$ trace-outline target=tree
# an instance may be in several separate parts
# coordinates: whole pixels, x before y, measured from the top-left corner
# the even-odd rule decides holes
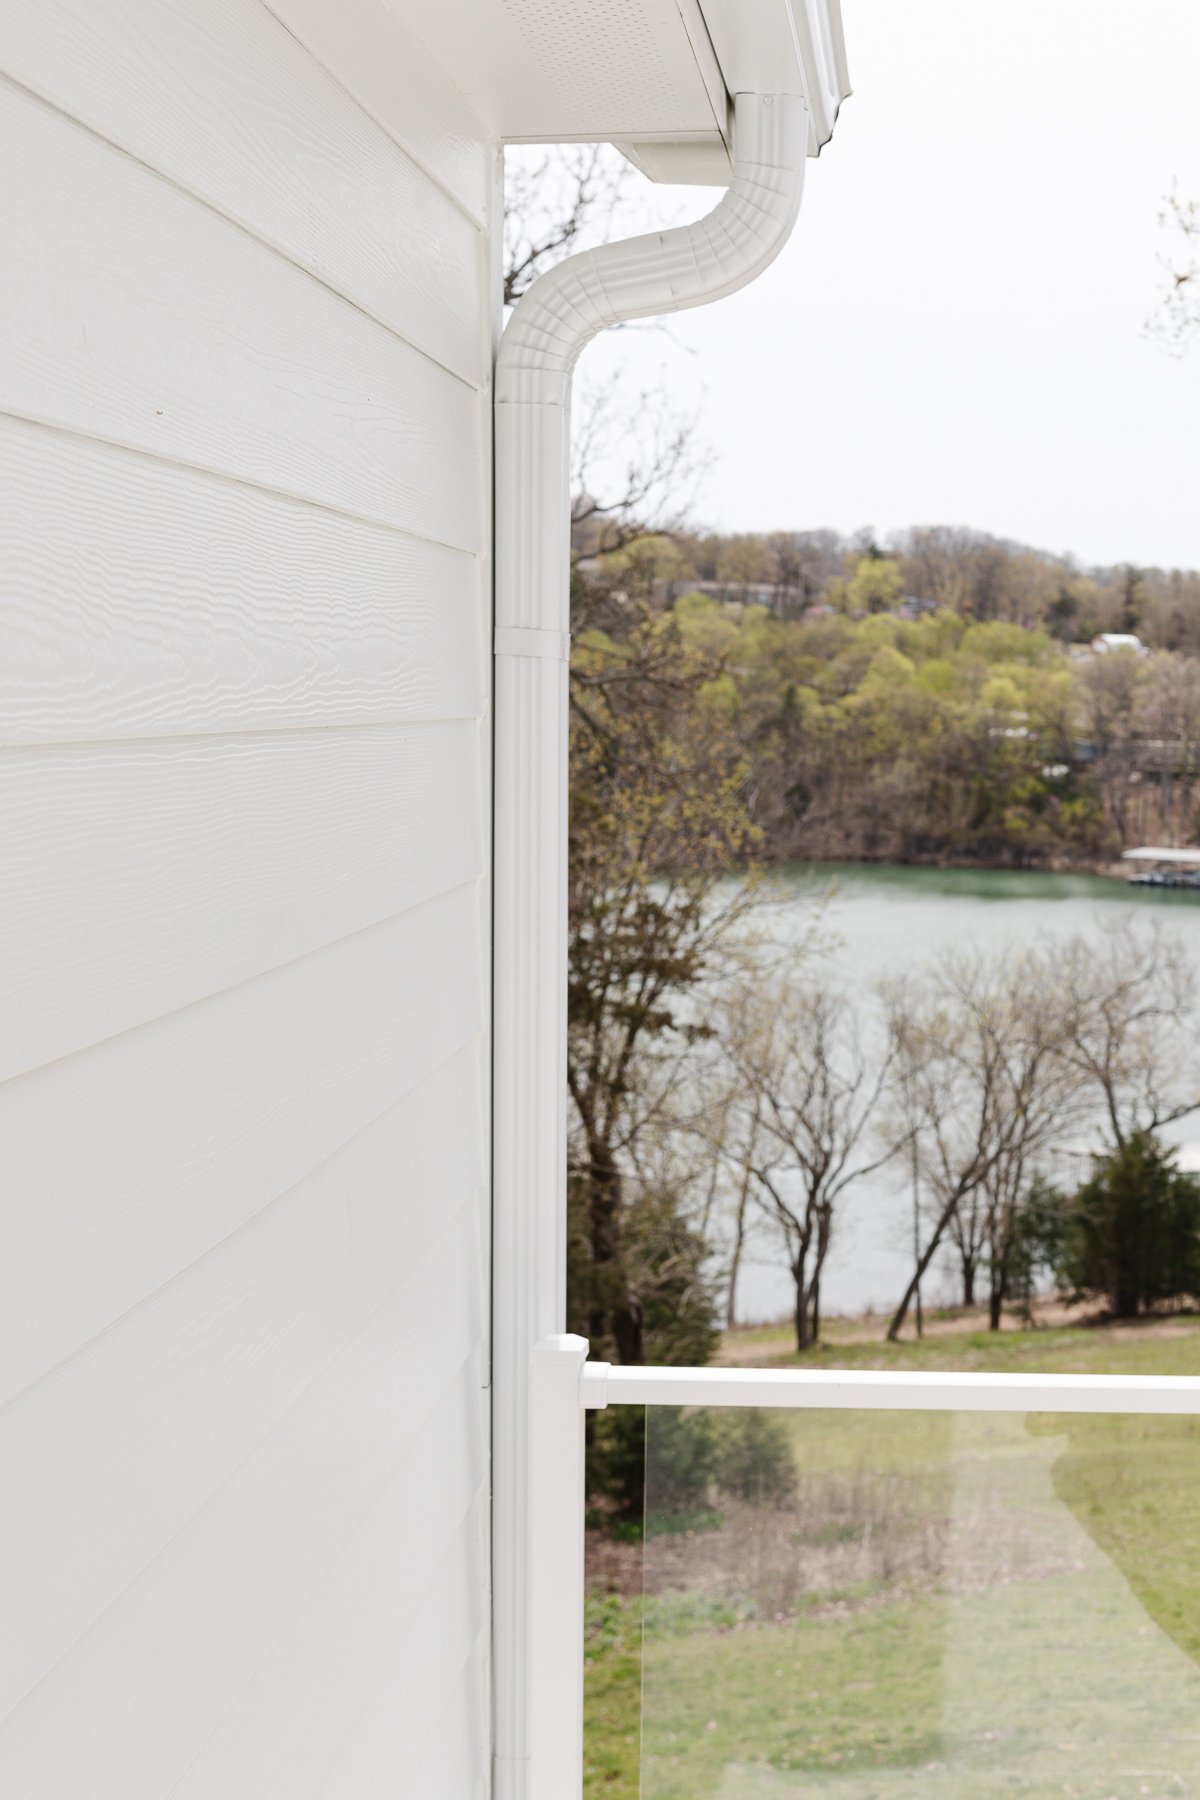
[[[1061,1056],[1099,1105],[1111,1147],[1119,1151],[1137,1134],[1152,1133],[1200,1108],[1196,971],[1180,940],[1155,921],[1145,925],[1122,919],[1087,937],[1078,934],[1057,948],[1055,962],[1063,1016]]]
[[[735,739],[703,693],[713,665],[686,648],[671,617],[647,615],[620,644],[592,633],[580,642],[573,665],[570,759],[570,854],[568,896],[568,1085],[572,1105],[571,1168],[584,1196],[594,1299],[587,1334],[625,1363],[644,1360],[644,1315],[623,1254],[629,1183],[637,1178],[646,1140],[672,1126],[672,1107],[685,1102],[674,1074],[689,1048],[708,1033],[699,998],[718,972],[733,929],[754,903],[753,886],[723,880],[731,866],[744,862],[758,843],[739,794],[743,770]]]
[[[921,984],[901,981],[887,990],[891,1029],[898,1047],[897,1070],[901,1105],[916,1137],[918,1178],[931,1204],[930,1226],[907,1288],[889,1326],[888,1338],[895,1342],[926,1272],[947,1236],[958,1247],[967,1302],[973,1301],[978,1268],[988,1265],[991,1324],[995,1330],[1017,1274],[1021,1197],[1043,1154],[1074,1115],[1082,1082],[1079,1071],[1062,1056],[1064,1023],[1050,954],[1003,951],[999,955],[951,958]]]
[[[1173,355],[1184,357],[1200,335],[1200,205],[1194,200],[1186,200],[1174,189],[1165,199],[1160,222],[1169,237],[1169,248],[1161,259],[1164,281],[1159,310],[1149,327],[1150,333]]]
[[[1135,701],[1135,729],[1143,747],[1143,757],[1158,765],[1159,801],[1164,835],[1169,843],[1185,842],[1191,837],[1193,798],[1200,761],[1200,661],[1176,654],[1162,651],[1151,658]]]
[[[875,613],[890,611],[904,596],[903,574],[897,563],[885,557],[866,555],[859,559],[847,585],[846,594],[848,607],[854,612]]]
[[[1124,634],[1136,635],[1139,629],[1145,602],[1142,573],[1133,564],[1125,564],[1121,573],[1121,607],[1119,619],[1120,629]]]
[[[900,1145],[893,1137],[874,1142],[896,1050],[886,1035],[878,1045],[867,1048],[845,995],[827,983],[791,980],[780,989],[760,986],[738,995],[732,1006],[736,1022],[728,1034],[728,1049],[740,1085],[747,1122],[741,1133],[760,1206],[782,1240],[795,1292],[794,1318],[798,1351],[808,1350],[819,1338],[821,1278],[839,1211],[849,1191],[895,1156]]]
[[[1100,1162],[1068,1208],[1064,1273],[1076,1290],[1104,1294],[1115,1317],[1130,1318],[1160,1303],[1200,1295],[1200,1181],[1173,1168],[1170,1153],[1158,1143],[1150,1130],[1136,1130]]]
[[[586,244],[606,242],[628,193],[631,171],[629,163],[606,145],[558,147],[506,154],[505,185],[503,304],[514,305],[544,270]]]
[[[1134,650],[1123,648],[1092,659],[1082,671],[1080,686],[1084,731],[1095,747],[1095,767],[1106,807],[1117,829],[1122,847],[1129,842],[1129,796],[1135,769],[1135,711],[1145,672],[1144,663]]]

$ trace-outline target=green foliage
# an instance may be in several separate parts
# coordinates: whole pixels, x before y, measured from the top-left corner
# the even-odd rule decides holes
[[[898,612],[792,619],[689,595],[674,605],[675,626],[689,653],[719,656],[722,673],[704,688],[711,724],[743,745],[751,815],[774,856],[992,862],[1018,865],[1107,855],[1114,836],[1096,774],[1074,754],[1084,726],[1077,676],[1062,647],[1044,632],[999,619],[973,623],[948,610],[907,619]],[[865,557],[859,567],[876,579],[894,564]]]
[[[747,1502],[782,1504],[794,1498],[797,1483],[791,1432],[786,1418],[767,1408],[733,1408],[712,1413],[713,1451],[713,1478],[720,1492]]]
[[[1067,1281],[1079,1292],[1103,1294],[1114,1316],[1127,1319],[1158,1304],[1200,1294],[1200,1181],[1173,1168],[1170,1155],[1149,1132],[1141,1131],[1102,1160],[1070,1205],[1060,1266]]]
[[[904,592],[904,579],[899,564],[887,558],[867,555],[860,558],[847,585],[846,594],[847,604],[852,610],[873,613],[888,611],[902,599]]]
[[[641,1520],[645,1506],[650,1530],[658,1533],[700,1529],[717,1518],[713,1503],[722,1496],[755,1504],[787,1505],[797,1493],[797,1478],[791,1434],[786,1419],[765,1409],[694,1410],[655,1407],[647,1429],[647,1413],[641,1408],[610,1408],[597,1413],[589,1453],[589,1493],[607,1502],[618,1521]]]
[[[1027,1308],[1043,1276],[1062,1270],[1068,1229],[1068,1200],[1050,1183],[1038,1177],[1029,1186],[1015,1206],[1008,1255],[1008,1292],[1014,1300],[1023,1302]]]
[[[702,1238],[686,1223],[674,1194],[645,1191],[623,1206],[619,1257],[598,1260],[591,1252],[589,1229],[590,1184],[578,1170],[569,1178],[568,1322],[571,1329],[592,1337],[592,1356],[612,1359],[617,1345],[594,1331],[597,1317],[632,1313],[639,1319],[644,1360],[656,1364],[695,1366],[708,1362],[717,1341],[714,1292],[705,1268],[708,1253]],[[641,1408],[610,1408],[591,1415],[587,1459],[588,1495],[607,1502],[620,1519],[640,1519],[643,1507],[646,1451],[645,1414]],[[710,1472],[698,1438],[696,1449],[685,1458],[685,1466],[695,1468],[703,1489]],[[678,1510],[705,1504],[687,1489],[691,1497]]]
[[[707,1511],[715,1468],[715,1443],[712,1416],[707,1410],[690,1411],[673,1407],[650,1408],[646,1437],[646,1491],[649,1526],[652,1530],[661,1519],[670,1530],[677,1519]]]
[[[737,693],[726,688],[720,656],[694,643],[674,617],[644,611],[628,614],[623,637],[593,627],[583,634],[572,658],[568,918],[568,1083],[571,1100],[571,1318],[600,1354],[619,1361],[705,1360],[711,1347],[711,1299],[698,1275],[704,1252],[684,1224],[675,1198],[631,1179],[638,1143],[662,1131],[662,1111],[651,1102],[656,1068],[686,1047],[700,1030],[688,1001],[720,957],[726,934],[752,903],[747,884],[723,902],[716,892],[729,867],[745,863],[760,841],[741,794],[746,768],[733,721]],[[736,633],[736,628],[702,602],[680,608],[694,626]]]
[[[676,1408],[654,1407],[651,1428],[647,1429],[647,1410],[640,1407],[615,1407],[601,1410],[592,1417],[587,1452],[587,1488],[591,1499],[608,1503],[609,1515],[620,1522],[642,1522],[648,1504],[652,1514],[652,1529],[675,1531],[683,1519],[689,1528],[710,1511],[715,1451],[714,1437],[709,1414]]]

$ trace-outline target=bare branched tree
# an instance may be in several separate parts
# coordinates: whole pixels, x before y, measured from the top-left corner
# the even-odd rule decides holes
[[[994,957],[951,958],[922,985],[896,984],[887,993],[891,1028],[898,1047],[897,1072],[905,1116],[915,1124],[919,1177],[932,1205],[931,1227],[887,1334],[895,1341],[925,1274],[947,1237],[958,1245],[967,1297],[974,1299],[974,1280],[980,1261],[989,1258],[995,1323],[1008,1290],[1018,1203],[1042,1153],[1049,1150],[1073,1110],[1082,1078],[1063,1056],[1065,1028],[1062,1000],[1053,983],[1048,954],[1028,952]]]
[[[666,375],[657,385],[636,390],[614,381],[592,384],[578,378],[572,411],[572,562],[587,564],[589,580],[575,583],[576,630],[611,622],[600,614],[628,591],[628,560],[650,541],[682,533],[711,458],[698,436],[696,415],[674,403]],[[664,204],[658,196],[652,212],[634,191],[636,178],[629,164],[611,146],[564,146],[509,154],[506,164],[504,302],[514,305],[540,275],[569,254],[644,228]],[[671,335],[660,320],[645,326],[666,338]]]
[[[626,576],[629,553],[647,539],[674,537],[685,529],[701,482],[711,465],[711,452],[699,440],[697,414],[677,408],[666,387],[625,395],[611,387],[582,389],[573,412],[572,447],[572,561],[624,554],[624,566],[619,562],[611,573],[618,584]]]
[[[1174,188],[1165,200],[1159,222],[1170,237],[1170,247],[1160,260],[1164,278],[1159,309],[1148,325],[1148,333],[1173,355],[1181,357],[1187,354],[1200,336],[1200,202],[1185,199]]]
[[[1130,793],[1136,773],[1135,713],[1147,672],[1143,661],[1133,649],[1121,649],[1088,662],[1081,672],[1079,689],[1085,735],[1095,746],[1095,772],[1107,809],[1116,826],[1122,846],[1128,843],[1130,827],[1129,812]]]
[[[505,306],[514,305],[543,272],[577,248],[607,241],[627,194],[632,174],[629,164],[607,145],[553,146],[531,158],[510,155],[506,163],[503,296]]]
[[[1160,812],[1168,843],[1189,842],[1191,837],[1194,790],[1200,770],[1200,663],[1193,657],[1163,651],[1150,659],[1145,677],[1136,697],[1135,728],[1141,742],[1143,762],[1157,763]]]
[[[746,1119],[740,1138],[757,1202],[782,1239],[794,1287],[797,1349],[806,1351],[819,1337],[821,1279],[839,1211],[849,1190],[894,1158],[901,1142],[877,1135],[883,1097],[891,1081],[897,1046],[888,1038],[868,1049],[845,995],[818,980],[810,986],[793,980],[780,990],[759,984],[737,998],[726,1045],[740,1085]]]
[[[1136,1133],[1158,1130],[1200,1108],[1200,1023],[1197,1019],[1196,970],[1179,939],[1156,922],[1144,925],[1123,919],[1089,937],[1078,935],[1059,948],[1056,959],[1063,1014],[1062,1058],[1086,1085],[1101,1109],[1111,1145],[1121,1150]]]

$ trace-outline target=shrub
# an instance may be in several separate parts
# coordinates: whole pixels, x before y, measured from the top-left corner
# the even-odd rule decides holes
[[[1076,1291],[1102,1294],[1116,1317],[1132,1317],[1160,1303],[1200,1293],[1200,1181],[1173,1168],[1170,1155],[1149,1132],[1142,1131],[1100,1161],[1069,1207],[1061,1271]]]
[[[760,1504],[785,1504],[796,1492],[796,1470],[787,1420],[763,1408],[738,1409],[717,1412],[713,1420],[713,1476],[718,1489],[731,1497]]]
[[[712,1417],[706,1410],[688,1411],[677,1407],[656,1407],[638,1415],[648,1420],[646,1435],[646,1491],[648,1512],[670,1519],[703,1513],[710,1508],[710,1489],[713,1481],[715,1444]]]

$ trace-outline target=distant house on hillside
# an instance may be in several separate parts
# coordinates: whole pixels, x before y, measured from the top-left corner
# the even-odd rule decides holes
[[[1135,633],[1109,633],[1098,634],[1091,642],[1090,648],[1094,655],[1103,655],[1124,650],[1131,651],[1140,656],[1145,656],[1150,652]]]

